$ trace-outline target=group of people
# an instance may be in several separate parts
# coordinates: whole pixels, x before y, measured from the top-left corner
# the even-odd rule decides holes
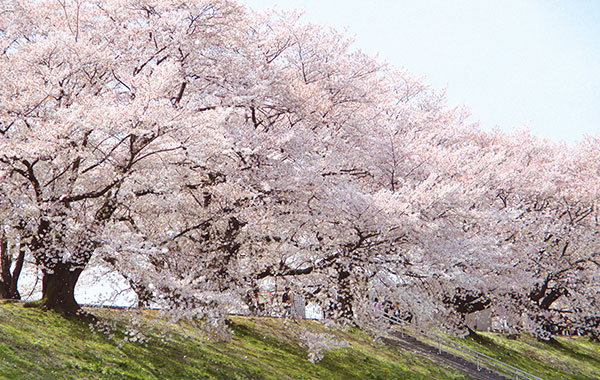
[[[394,323],[411,323],[413,318],[413,314],[409,311],[401,308],[399,303],[394,301],[386,300],[380,301],[378,297],[375,297],[373,300],[374,310],[379,314],[381,314],[386,317]]]

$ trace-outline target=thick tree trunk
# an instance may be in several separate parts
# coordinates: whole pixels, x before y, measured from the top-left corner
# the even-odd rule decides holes
[[[42,285],[42,305],[44,309],[54,310],[62,312],[66,314],[75,314],[80,308],[75,299],[74,293],[75,287],[83,268],[75,268],[67,264],[59,264],[54,269],[52,273],[44,273]]]
[[[337,297],[337,318],[344,323],[355,324],[353,306],[354,297],[352,291],[352,286],[350,282],[350,271],[345,269],[340,265],[337,266],[338,275],[337,282],[338,282]]]
[[[338,303],[338,318],[342,321],[351,324],[355,324],[354,318],[353,303],[353,296],[349,288],[342,288],[338,290],[337,305]]]

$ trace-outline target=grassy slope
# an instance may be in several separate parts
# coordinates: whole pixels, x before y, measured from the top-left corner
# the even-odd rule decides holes
[[[232,317],[230,326],[234,337],[228,341],[209,340],[196,329],[189,326],[170,325],[153,317],[145,317],[142,328],[147,338],[145,342],[124,342],[124,325],[129,323],[129,314],[123,311],[97,310],[92,311],[102,320],[122,327],[113,328],[109,334],[92,332],[87,324],[79,321],[67,320],[57,314],[24,308],[18,303],[0,304],[0,379],[271,379],[463,379],[461,375],[447,371],[427,361],[392,347],[382,345],[363,332],[355,330],[332,330],[317,322]],[[600,379],[600,343],[590,343],[586,338],[557,338],[557,344],[542,343],[526,335],[513,340],[499,334],[480,334],[480,339],[456,339],[464,344],[546,379]],[[298,338],[299,332],[305,330],[330,334],[348,343],[347,347],[337,348],[325,354],[324,359],[315,364],[309,362],[307,351]]]
[[[515,338],[509,338],[505,335],[492,333],[477,333],[478,337],[462,339],[448,337],[461,344],[465,345],[490,356],[501,360],[506,363],[519,368],[544,379],[600,379],[600,343],[592,343],[587,337],[556,337],[553,342],[542,342],[528,335],[521,335]]]
[[[92,332],[88,324],[79,321],[67,320],[56,314],[22,307],[20,303],[0,304],[0,379],[235,379],[464,379],[461,375],[443,369],[395,348],[381,345],[359,330],[331,331],[321,324],[309,321],[293,321],[232,317],[230,326],[234,337],[229,341],[211,341],[202,336],[196,329],[163,323],[149,317],[144,320],[145,342],[123,342],[123,324],[129,316],[122,311],[93,310],[103,322],[116,322],[119,326],[110,334]],[[314,332],[328,332],[347,342],[348,346],[332,350],[317,364],[309,362],[307,351],[299,341],[297,332],[304,329]]]

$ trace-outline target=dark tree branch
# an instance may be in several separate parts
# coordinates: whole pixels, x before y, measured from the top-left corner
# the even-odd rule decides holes
[[[174,98],[172,99],[173,105],[178,105],[180,102],[182,98],[187,85],[187,82],[183,82],[181,85],[178,95]]]

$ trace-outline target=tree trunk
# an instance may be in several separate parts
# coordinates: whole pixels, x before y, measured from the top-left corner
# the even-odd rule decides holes
[[[59,264],[54,268],[52,273],[44,273],[42,285],[42,306],[44,309],[60,311],[66,314],[75,314],[80,308],[75,299],[74,294],[75,287],[79,277],[84,268],[76,268],[67,264]]]
[[[8,251],[8,243],[6,238],[3,235],[0,241],[0,299],[21,299],[20,295],[18,291],[18,281],[23,266],[25,253],[24,251],[20,251],[14,263],[12,274],[10,270],[12,265],[12,259]]]
[[[335,265],[338,272],[337,284],[338,286],[336,304],[337,318],[344,323],[355,325],[353,306],[354,297],[352,291],[352,286],[350,280],[351,273],[340,265]]]

